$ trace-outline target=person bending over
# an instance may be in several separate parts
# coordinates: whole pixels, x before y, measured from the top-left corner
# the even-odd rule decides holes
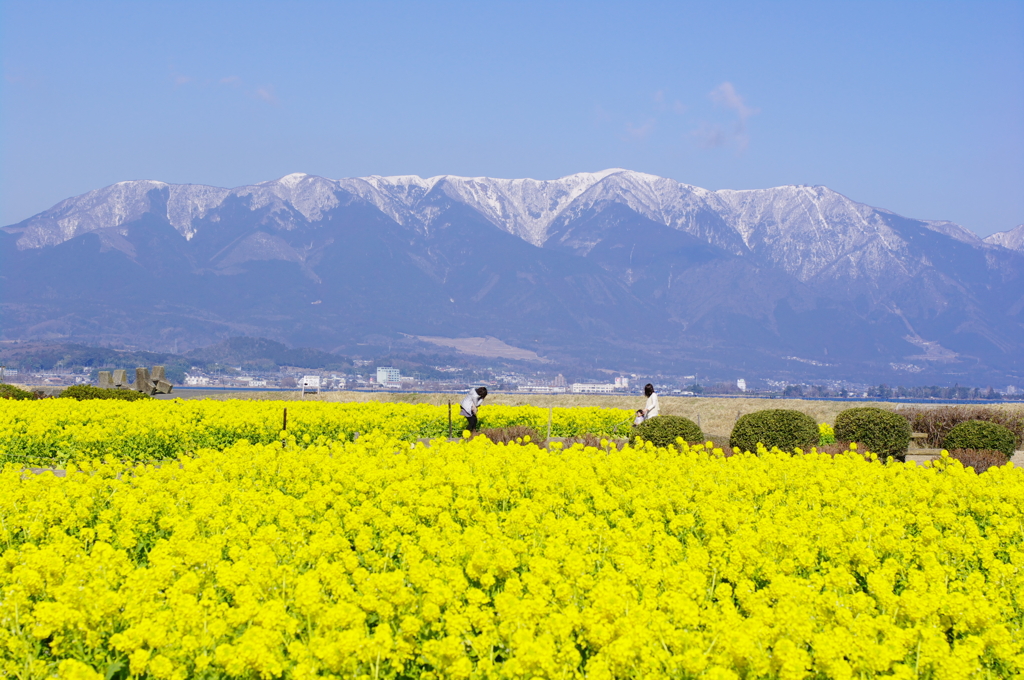
[[[470,390],[469,394],[461,403],[461,415],[467,419],[467,429],[472,432],[476,431],[478,420],[477,414],[480,406],[488,393],[486,387],[479,387]]]
[[[644,421],[648,420],[659,415],[660,409],[657,395],[652,384],[645,384],[644,393],[647,398],[645,407],[639,411],[643,416]]]

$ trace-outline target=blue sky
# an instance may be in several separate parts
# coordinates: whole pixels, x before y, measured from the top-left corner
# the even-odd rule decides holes
[[[611,167],[631,168],[708,188],[758,188],[788,184],[826,185],[858,201],[913,217],[955,220],[983,236],[1024,222],[1024,2],[470,2],[29,2],[1,0],[0,47],[4,76],[0,92],[0,225],[19,221],[67,197],[129,178],[237,186],[300,171],[331,177],[404,174],[550,178]]]

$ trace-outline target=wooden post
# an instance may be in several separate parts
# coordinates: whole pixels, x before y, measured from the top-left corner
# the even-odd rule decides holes
[[[549,414],[547,426],[547,439],[550,439],[551,437],[552,421],[553,407],[549,407]]]
[[[285,431],[287,430],[287,408],[283,408],[283,426],[282,430]],[[282,436],[282,447],[284,448],[286,444],[286,434]]]
[[[700,429],[701,426],[701,417],[699,413],[697,415],[697,424]]]
[[[451,439],[453,435],[452,428],[452,404],[450,398],[448,401],[448,438]]]

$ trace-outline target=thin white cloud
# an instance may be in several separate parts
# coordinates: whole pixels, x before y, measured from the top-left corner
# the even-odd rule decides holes
[[[713,89],[709,94],[709,99],[717,106],[735,112],[736,119],[733,125],[733,131],[730,136],[720,125],[703,122],[699,128],[690,133],[702,147],[709,148],[724,146],[731,141],[735,144],[737,153],[741,153],[749,146],[749,136],[747,132],[747,120],[760,112],[757,108],[749,107],[731,82],[725,81]]]
[[[751,116],[757,114],[760,110],[748,107],[731,82],[726,81],[720,84],[708,94],[713,103],[735,111],[741,125],[745,125],[746,120]]]
[[[233,75],[219,79],[219,84],[229,86],[237,86],[241,84],[241,78]]]
[[[652,98],[654,111],[660,114],[667,111],[670,111],[675,114],[680,115],[684,114],[688,111],[688,107],[681,102],[680,100],[676,99],[670,103],[668,95],[664,89],[660,89],[653,93]]]
[[[627,138],[636,141],[641,141],[647,138],[654,131],[656,124],[655,119],[650,119],[639,125],[635,125],[629,121],[625,125],[625,133]]]
[[[257,97],[270,104],[277,105],[279,101],[274,93],[272,86],[261,86],[256,89],[254,93]]]
[[[721,126],[704,121],[699,127],[690,133],[692,138],[696,141],[698,145],[704,148],[717,148],[725,145],[727,141],[727,136]]]

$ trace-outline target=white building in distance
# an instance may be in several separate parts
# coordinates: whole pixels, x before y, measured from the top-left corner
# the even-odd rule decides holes
[[[736,381],[736,385],[739,390],[743,392],[747,391],[747,386],[745,381],[746,380],[741,378]]]
[[[567,388],[563,386],[551,385],[527,384],[520,384],[517,389],[522,392],[526,392],[542,394],[564,394]]]
[[[620,376],[615,378],[614,385],[616,389],[629,389],[629,378],[624,376]]]
[[[399,369],[391,367],[378,367],[376,379],[377,383],[388,387],[401,387],[401,377]]]
[[[612,393],[616,386],[610,383],[573,383],[571,387],[571,392],[575,394],[598,393]]]

